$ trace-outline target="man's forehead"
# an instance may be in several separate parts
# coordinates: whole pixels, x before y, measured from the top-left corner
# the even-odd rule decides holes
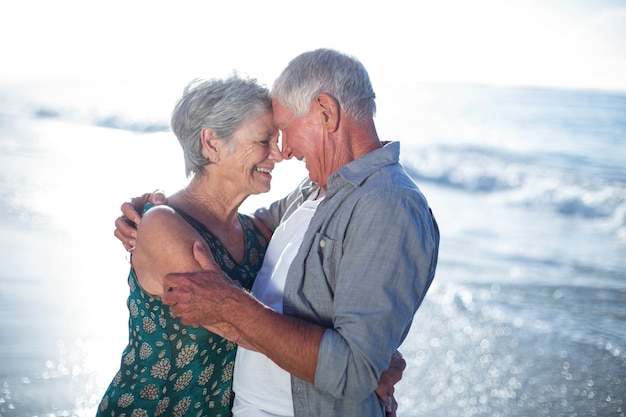
[[[273,99],[272,101],[273,105],[274,123],[280,128],[286,127],[282,125],[288,124],[291,120],[295,118],[295,115],[286,107],[280,104],[277,100]]]

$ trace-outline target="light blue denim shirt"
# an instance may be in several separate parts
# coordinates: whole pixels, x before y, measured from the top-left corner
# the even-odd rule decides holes
[[[384,416],[384,409],[374,392],[381,374],[388,366],[392,354],[406,337],[414,316],[434,277],[438,254],[439,238],[438,227],[425,198],[399,162],[399,143],[393,142],[346,165],[330,176],[326,196],[312,219],[301,246],[289,270],[284,295],[284,313],[316,323],[326,328],[320,347],[314,385],[292,376],[292,388],[295,416]],[[287,217],[317,187],[306,181],[287,198],[256,214],[271,225]]]

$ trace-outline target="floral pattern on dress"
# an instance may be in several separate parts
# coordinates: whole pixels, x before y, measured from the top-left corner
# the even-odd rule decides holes
[[[192,417],[213,416],[228,416],[232,403],[232,380],[236,350],[235,344],[200,327],[185,326],[172,315],[170,308],[162,303],[160,297],[155,297],[143,292],[132,267],[128,279],[130,293],[127,303],[129,314],[129,343],[122,353],[121,366],[105,393],[98,408],[97,416],[132,417],[157,416]],[[246,236],[246,258],[242,264],[237,264],[222,245],[199,222],[179,210],[175,210],[201,233],[221,268],[233,279],[247,289],[251,288],[253,281],[261,266],[268,242],[248,216],[238,215]]]

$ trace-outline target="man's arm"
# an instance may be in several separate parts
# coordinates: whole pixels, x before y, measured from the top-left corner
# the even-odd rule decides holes
[[[335,285],[333,289],[333,329],[326,332],[320,347],[315,387],[336,396],[345,395],[357,398],[365,395],[376,387],[381,372],[388,367],[390,357],[406,337],[416,311],[422,301],[433,278],[438,248],[438,233],[427,205],[413,194],[392,189],[363,196],[349,213],[350,221],[340,244],[335,246],[337,252],[325,252],[329,245],[324,249],[312,248],[308,259],[318,256],[341,259],[336,264]]]
[[[183,323],[211,327],[216,324],[230,326],[239,334],[223,335],[230,337],[240,337],[244,334],[249,348],[262,352],[284,369],[303,380],[314,383],[320,341],[325,329],[321,327],[295,318],[281,315],[263,305],[229,279],[217,266],[202,242],[195,242],[193,250],[195,258],[205,271],[197,273],[171,274],[164,279],[164,289],[163,302],[172,306],[172,313],[181,317]],[[382,373],[376,393],[385,405],[388,416],[394,416],[398,405],[393,396],[395,384],[401,379],[406,363],[399,352],[395,352],[387,369]]]
[[[264,354],[285,370],[301,379],[313,383],[316,370],[318,351],[324,328],[292,317],[284,316],[265,306],[233,282],[214,262],[201,242],[196,242],[193,249],[194,255],[204,270],[198,273],[170,274],[164,279],[164,289],[163,302],[172,306],[172,311],[176,316],[180,316],[184,324],[208,326],[227,323],[237,330],[254,349]]]

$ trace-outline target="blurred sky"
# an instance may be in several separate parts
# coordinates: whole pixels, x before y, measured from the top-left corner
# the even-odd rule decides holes
[[[306,2],[274,0],[169,1],[123,0],[96,1],[82,0],[21,0],[3,2],[0,6],[0,81],[94,78],[128,78],[139,77],[175,80],[180,85],[195,77],[223,76],[235,68],[269,85],[291,58],[304,51],[321,47],[332,47],[356,56],[366,65],[375,84],[388,81],[465,82],[505,85],[525,85],[626,90],[626,1],[622,0],[383,0],[323,0]]]

